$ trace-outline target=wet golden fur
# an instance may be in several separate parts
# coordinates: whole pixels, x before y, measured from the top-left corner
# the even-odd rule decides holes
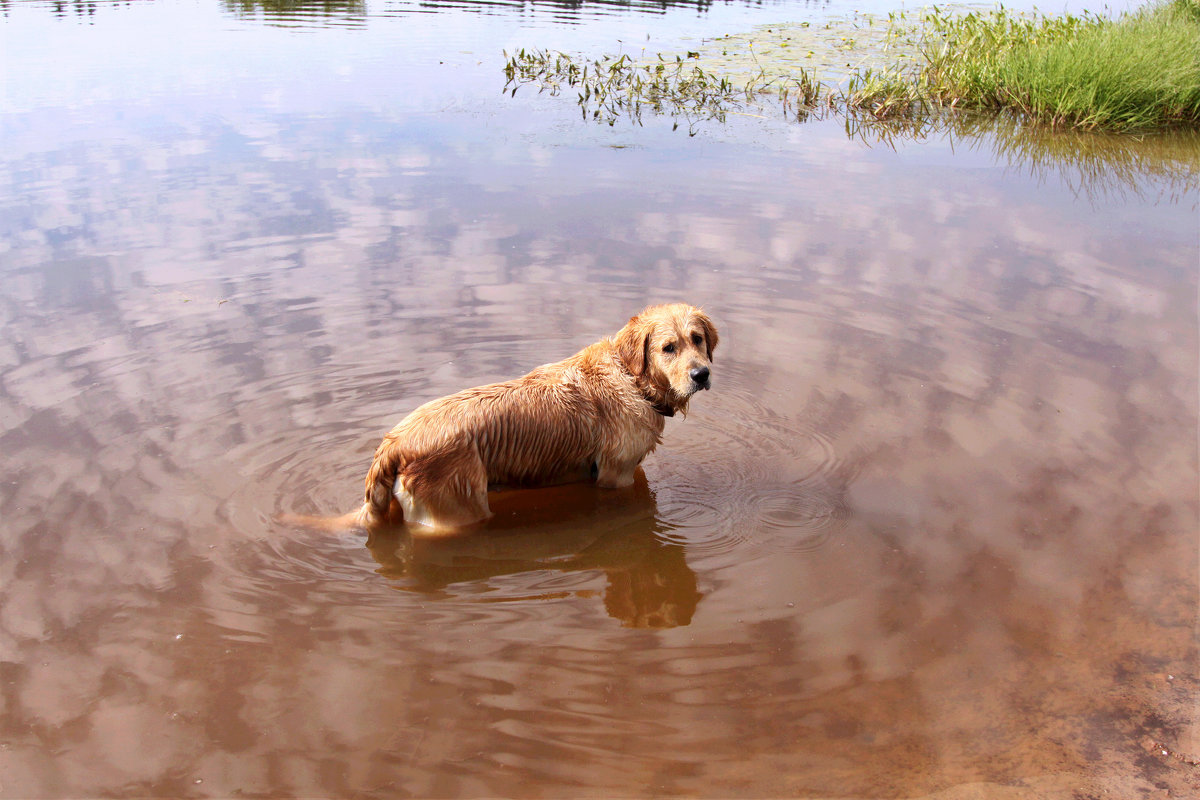
[[[691,395],[708,387],[711,359],[719,337],[711,320],[700,310],[685,304],[651,306],[632,318],[616,335],[598,341],[563,361],[544,365],[517,379],[469,389],[420,405],[382,439],[367,473],[363,508],[330,523],[373,529],[406,521],[439,529],[458,528],[490,518],[487,490],[501,486],[531,486],[592,479],[605,488],[631,485],[638,465],[661,441],[665,417],[686,410]]]

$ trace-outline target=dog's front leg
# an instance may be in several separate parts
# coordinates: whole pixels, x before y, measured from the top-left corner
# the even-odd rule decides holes
[[[633,484],[635,472],[641,461],[617,463],[606,463],[602,461],[597,461],[596,483],[600,486],[606,488],[624,488]]]

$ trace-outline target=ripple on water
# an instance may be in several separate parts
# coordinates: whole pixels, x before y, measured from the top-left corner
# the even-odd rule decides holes
[[[748,549],[761,552],[806,552],[821,548],[843,527],[849,515],[844,496],[854,473],[852,462],[840,456],[831,437],[839,428],[821,409],[807,408],[791,418],[779,416],[750,379],[731,368],[720,391],[698,398],[687,422],[671,424],[666,443],[647,463],[649,484],[642,483],[642,497],[614,502],[616,495],[600,492],[545,497],[527,504],[542,516],[519,508],[513,520],[472,543],[445,543],[413,549],[405,536],[382,547],[364,543],[361,533],[330,536],[272,522],[279,512],[337,515],[357,506],[363,473],[380,426],[376,420],[356,418],[351,408],[333,411],[334,424],[316,423],[302,430],[287,429],[244,445],[233,455],[242,466],[242,474],[223,481],[227,493],[220,502],[221,515],[245,541],[258,541],[259,579],[325,584],[326,589],[341,592],[336,583],[355,593],[379,592],[378,575],[403,594],[485,605],[590,595],[605,588],[596,571],[612,570],[612,564],[581,558],[599,540],[641,554],[636,574],[670,572],[674,567],[649,561],[637,533],[701,556]]]
[[[818,421],[782,418],[747,387],[747,382],[723,390],[717,411],[693,411],[686,425],[675,427],[655,467],[655,487],[661,538],[703,554],[716,554],[746,547],[772,552],[803,552],[819,549],[844,526],[849,514],[844,495],[856,471],[852,460],[841,457]],[[735,375],[729,382],[739,384]]]
[[[548,600],[579,599],[579,609],[595,613],[604,606],[599,599],[614,590],[608,585],[622,576],[671,572],[653,559],[663,557],[653,543],[651,493],[643,480],[640,487],[619,495],[581,485],[539,490],[526,514],[512,514],[511,497],[493,502],[498,522],[483,533],[461,536],[412,536],[400,529],[366,537],[361,531],[321,532],[277,521],[280,512],[333,516],[352,509],[362,500],[359,492],[369,456],[363,444],[372,445],[378,432],[350,423],[345,430],[324,429],[260,440],[234,454],[244,466],[240,480],[226,483],[227,493],[220,503],[222,517],[230,523],[240,543],[231,570],[244,575],[248,591],[260,594],[299,593],[331,603],[351,602],[361,607],[407,607],[433,619],[445,613],[457,621],[511,621],[538,618]],[[347,456],[362,449],[362,459]]]

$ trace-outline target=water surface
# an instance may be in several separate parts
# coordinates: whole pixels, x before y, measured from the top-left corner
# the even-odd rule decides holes
[[[1197,791],[1197,192],[1174,167],[1190,140],[1166,139],[1152,161],[1072,158],[1055,142],[1015,149],[1002,132],[935,133],[922,137],[849,136],[839,119],[803,125],[745,116],[688,136],[668,124],[586,126],[568,99],[501,95],[500,49],[526,45],[609,51],[614,40],[667,42],[837,11],[835,4],[594,5],[330,4],[320,8],[194,2],[61,4],[9,2],[1,8],[0,295],[0,796],[285,796],[1136,797]],[[517,375],[612,332],[646,303],[679,299],[705,306],[722,331],[713,382],[625,492],[572,486],[495,497],[496,520],[479,536],[434,540],[398,533],[327,536],[274,523],[277,511],[336,513],[354,507],[377,439],[416,404],[467,386]]]

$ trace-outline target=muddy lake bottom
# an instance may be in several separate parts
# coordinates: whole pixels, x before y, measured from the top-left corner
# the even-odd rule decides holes
[[[174,0],[140,4],[11,2],[0,11],[0,748],[0,797],[521,797],[1156,798],[1200,795],[1197,395],[1198,189],[1178,168],[1193,139],[1175,138],[1030,148],[987,128],[891,138],[856,135],[838,118],[798,124],[762,111],[672,132],[672,120],[588,124],[570,98],[501,93],[503,49],[552,46],[583,53],[674,46],[783,21],[818,21],[850,7],[793,2],[765,5],[326,4],[316,9]],[[703,306],[721,329],[711,391],[698,396],[627,491],[579,485],[494,495],[495,520],[473,536],[321,534],[279,524],[279,512],[333,514],[354,509],[378,438],[419,403],[474,385],[514,377],[612,333],[645,304],[680,300]]]

